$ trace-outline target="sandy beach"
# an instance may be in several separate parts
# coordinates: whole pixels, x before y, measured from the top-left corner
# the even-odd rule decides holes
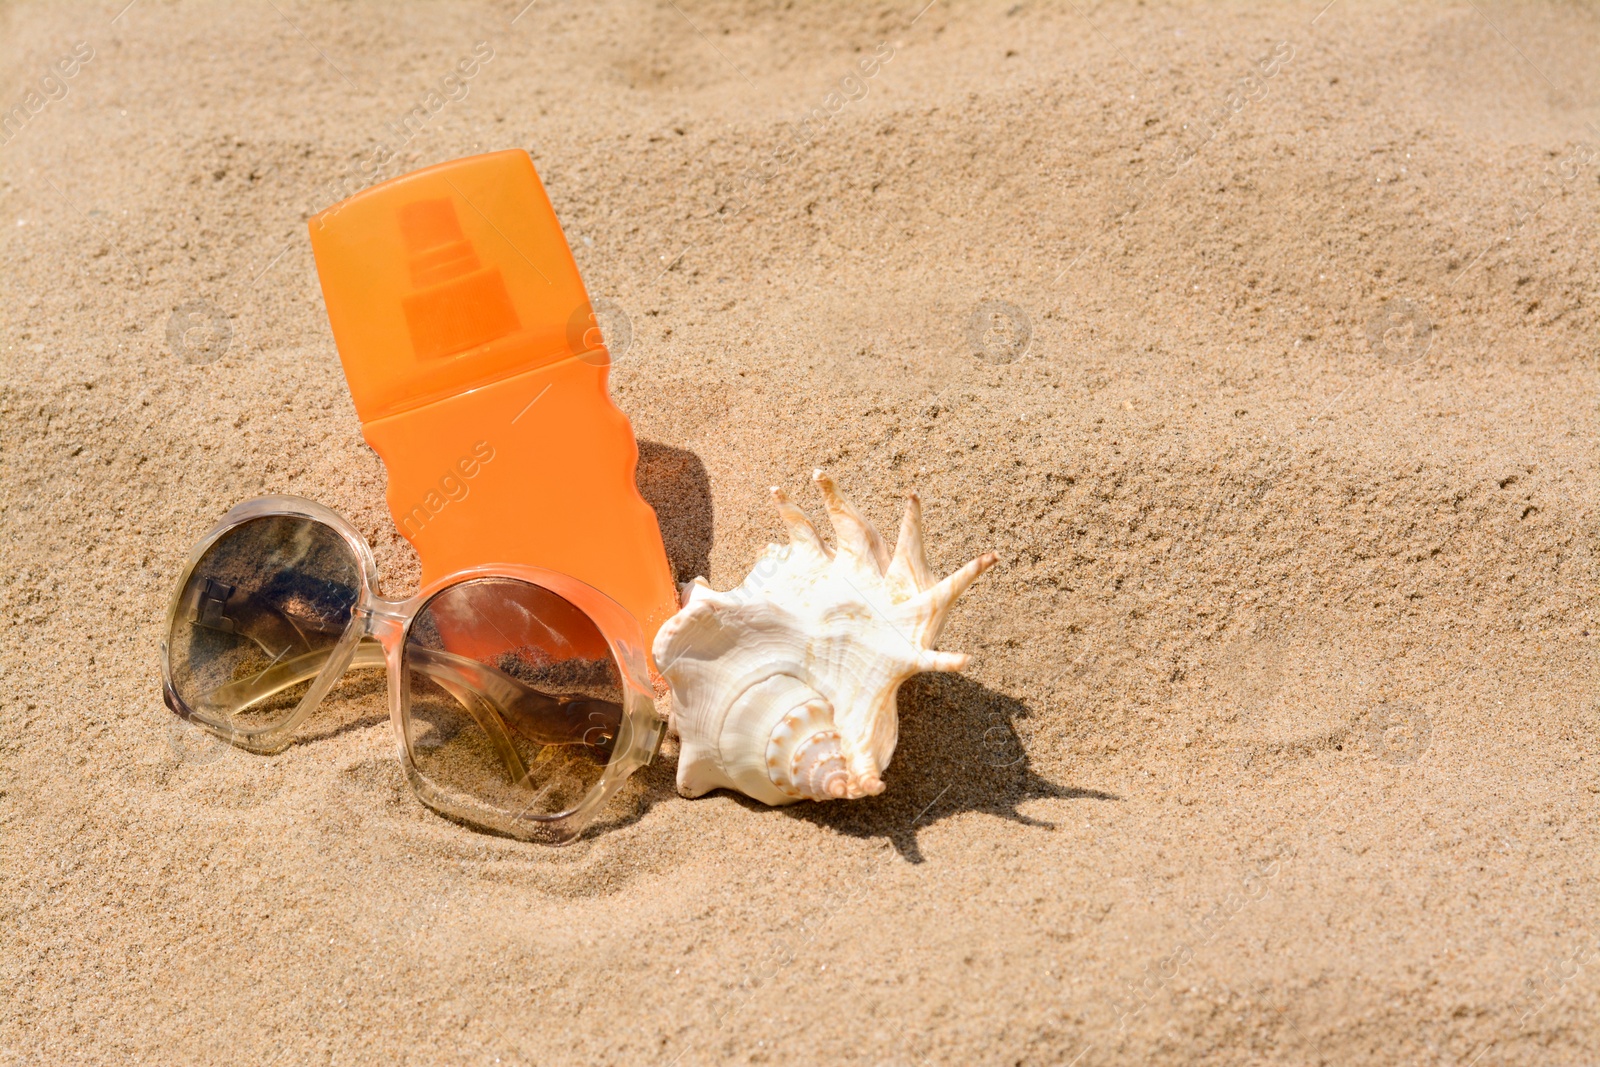
[[[1590,1064],[1600,1061],[1600,551],[1600,9],[1580,3],[951,2],[769,4],[731,0],[415,3],[0,3],[0,1060],[0,1064],[1439,1064]],[[772,809],[730,794],[678,797],[672,741],[578,844],[556,850],[473,832],[425,809],[402,776],[377,674],[352,675],[285,753],[255,757],[185,728],[162,704],[158,648],[168,597],[193,543],[233,504],[262,493],[299,493],[347,515],[373,545],[389,596],[414,589],[418,563],[387,513],[383,464],[363,442],[319,291],[305,220],[360,187],[444,160],[507,147],[532,153],[614,349],[611,391],[640,438],[639,488],[657,510],[676,577],[733,587],[781,530],[765,491],[781,485],[820,523],[819,466],[891,535],[907,491],[921,492],[933,569],[945,574],[988,549],[1001,560],[957,605],[939,647],[974,655],[965,675],[919,675],[900,692],[900,743],[879,798]]]

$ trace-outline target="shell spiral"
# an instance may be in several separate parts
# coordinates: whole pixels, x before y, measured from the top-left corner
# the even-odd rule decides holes
[[[770,545],[740,587],[719,593],[700,577],[684,587],[683,609],[660,628],[654,647],[656,661],[671,690],[675,724],[681,743],[677,786],[685,796],[699,796],[717,788],[732,788],[770,805],[877,795],[899,735],[895,700],[901,683],[918,672],[962,670],[969,657],[933,650],[952,603],[996,558],[987,553],[941,581],[933,581],[923,549],[920,503],[912,493],[893,556],[874,527],[841,496],[832,480],[818,470],[812,477],[821,490],[836,537],[831,548],[799,508],[775,487],[771,495],[791,538],[787,545]]]

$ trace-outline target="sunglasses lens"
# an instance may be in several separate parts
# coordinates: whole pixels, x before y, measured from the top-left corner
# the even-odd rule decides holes
[[[320,521],[296,516],[269,516],[246,521],[220,537],[196,564],[185,583],[166,643],[173,689],[192,714],[215,725],[252,732],[271,728],[289,717],[349,625],[360,587],[361,564],[343,537]]]
[[[624,696],[619,671],[603,635],[587,615],[561,596],[530,583],[506,578],[486,578],[456,584],[433,596],[415,617],[405,647],[404,682],[409,686],[406,748],[429,802],[459,811],[488,809],[515,818],[559,815],[573,809],[601,779],[622,725]]]

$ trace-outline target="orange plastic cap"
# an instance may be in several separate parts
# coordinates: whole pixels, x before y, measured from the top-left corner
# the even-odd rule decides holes
[[[359,417],[366,423],[599,347],[596,333],[582,329],[593,321],[588,297],[560,226],[527,152],[507,150],[444,163],[374,186],[312,217],[309,228],[329,319]]]

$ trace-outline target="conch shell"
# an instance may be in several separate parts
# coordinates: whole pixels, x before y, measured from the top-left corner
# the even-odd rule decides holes
[[[771,545],[739,588],[718,593],[701,577],[684,586],[684,608],[660,628],[653,647],[657,664],[670,686],[680,747],[677,782],[680,793],[692,798],[724,786],[767,804],[865,797],[883,792],[882,776],[897,743],[896,694],[903,681],[922,671],[959,671],[969,663],[967,655],[933,651],[951,605],[997,558],[987,553],[938,583],[933,582],[924,553],[919,499],[910,495],[893,557],[878,532],[839,492],[832,479],[819,470],[812,476],[822,493],[838,545],[831,550],[802,511],[777,487],[770,494],[791,538],[788,546]]]

